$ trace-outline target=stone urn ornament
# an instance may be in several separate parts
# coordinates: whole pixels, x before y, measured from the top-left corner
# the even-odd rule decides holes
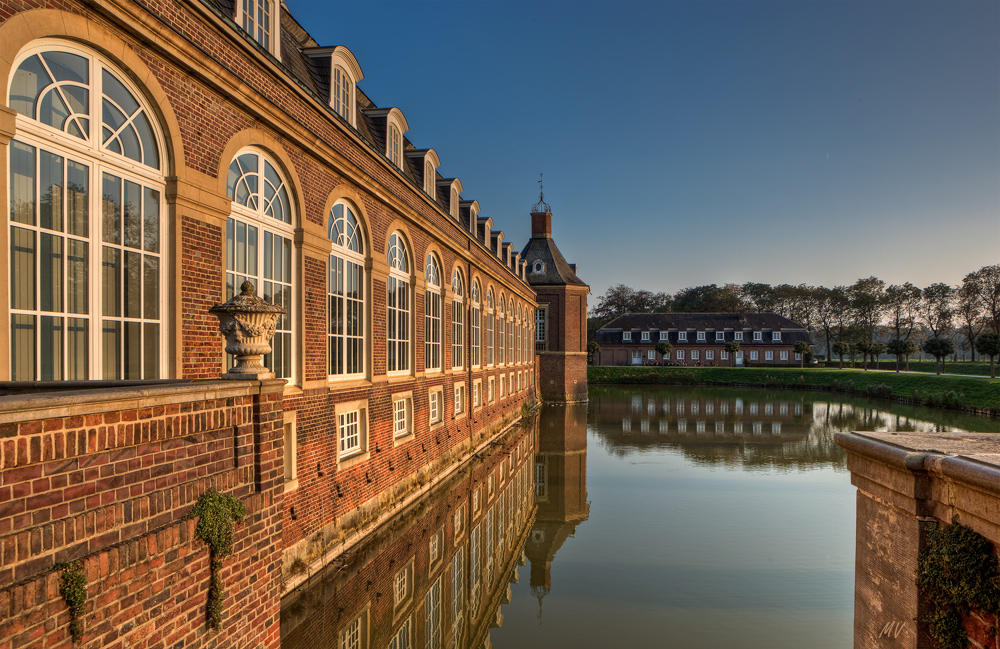
[[[275,332],[278,317],[286,312],[284,308],[270,304],[255,294],[255,285],[245,280],[241,286],[241,293],[223,304],[211,307],[209,311],[220,319],[219,329],[226,339],[225,352],[236,356],[236,364],[221,378],[241,380],[258,380],[273,379],[275,375],[263,363],[263,356],[270,353],[272,349],[270,342]]]

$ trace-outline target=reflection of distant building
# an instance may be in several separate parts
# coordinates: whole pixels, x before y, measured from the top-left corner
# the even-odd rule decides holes
[[[546,405],[540,413],[538,451],[535,460],[535,501],[537,508],[535,522],[524,550],[531,563],[530,584],[532,592],[540,599],[551,589],[550,567],[556,553],[567,539],[575,533],[577,525],[587,519],[589,512],[586,488],[586,461],[587,445],[586,428],[587,408],[585,404],[560,406]]]

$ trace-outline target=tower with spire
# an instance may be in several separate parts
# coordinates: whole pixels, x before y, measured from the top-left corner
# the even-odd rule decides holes
[[[576,275],[576,264],[568,264],[552,238],[552,210],[545,201],[542,183],[540,178],[540,199],[531,209],[531,237],[521,253],[521,258],[527,262],[527,280],[535,292],[538,305],[536,316],[536,353],[538,357],[538,387],[541,398],[548,402],[571,403],[587,401],[587,362],[586,347],[588,286]]]

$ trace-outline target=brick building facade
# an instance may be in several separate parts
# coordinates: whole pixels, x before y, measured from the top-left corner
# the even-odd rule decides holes
[[[68,646],[67,614],[51,568],[67,558],[84,560],[91,593],[105,593],[86,610],[84,647],[150,647],[174,646],[273,647],[279,642],[269,625],[296,562],[318,565],[358,529],[416,495],[489,443],[536,396],[535,311],[538,298],[526,274],[526,263],[454,178],[443,177],[437,152],[411,144],[402,110],[378,106],[358,88],[363,68],[346,46],[321,46],[274,0],[8,2],[0,10],[0,70],[10,89],[0,120],[5,182],[0,184],[0,203],[10,205],[0,237],[9,262],[0,266],[0,293],[8,311],[0,324],[0,573],[0,649]],[[237,594],[225,611],[243,630],[210,635],[190,607],[204,609],[205,561],[190,565],[192,522],[183,518],[198,495],[211,487],[240,497],[251,512],[226,578]],[[229,366],[211,307],[229,299],[246,280],[268,301],[283,307],[266,363],[284,383],[234,382],[221,389],[214,380]],[[29,391],[40,391],[46,416],[19,405]],[[267,583],[261,602],[246,583]],[[148,587],[135,594],[129,584],[140,577]],[[115,604],[116,583],[129,600]],[[134,511],[139,493],[150,502]],[[586,299],[573,307],[585,318]]]
[[[724,366],[757,365],[800,365],[802,356],[794,350],[797,342],[812,344],[808,329],[774,313],[727,313],[709,314],[687,313],[639,313],[622,315],[597,330],[596,341],[601,347],[594,360],[595,365],[613,366],[638,365]],[[665,356],[654,349],[659,342],[669,343],[671,350]],[[726,343],[738,343],[740,350],[733,355],[726,351]]]

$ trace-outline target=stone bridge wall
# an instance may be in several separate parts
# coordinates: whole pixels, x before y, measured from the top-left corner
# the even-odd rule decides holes
[[[918,626],[914,618],[924,612],[916,584],[918,558],[928,524],[957,521],[987,538],[995,546],[1000,545],[1000,441],[995,435],[967,433],[838,433],[835,440],[847,450],[852,482],[857,488],[857,521],[854,649],[931,649],[935,643]],[[965,622],[973,648],[996,647],[997,639],[989,629],[998,622],[976,614]]]

